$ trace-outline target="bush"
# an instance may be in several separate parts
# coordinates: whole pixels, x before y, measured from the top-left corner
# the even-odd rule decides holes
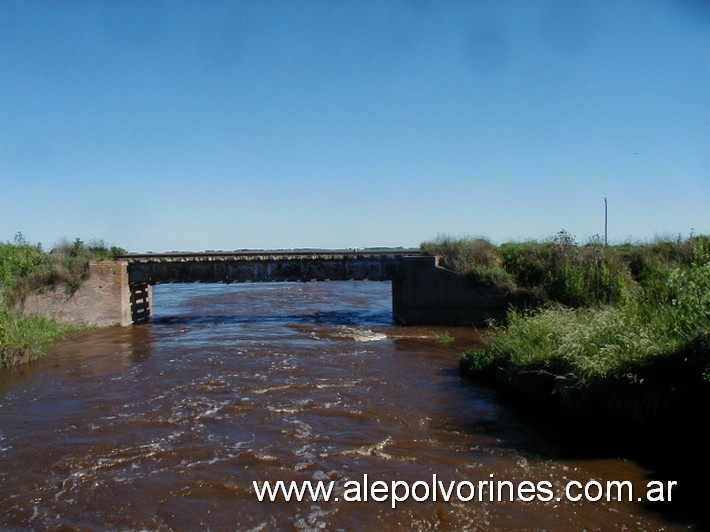
[[[491,267],[500,265],[500,261],[494,245],[486,239],[480,238],[469,238],[455,239],[445,236],[440,236],[433,242],[426,242],[421,245],[423,251],[430,254],[440,256],[440,266],[465,274],[472,272],[476,267],[483,266]]]
[[[621,255],[614,248],[596,244],[578,246],[566,240],[543,243],[533,242],[526,243],[504,244],[500,249],[505,269],[515,278],[518,286],[531,290],[537,290],[544,300],[575,307],[617,303],[631,298],[637,289],[628,266]]]
[[[39,246],[4,244],[0,244],[0,290],[11,290],[17,287],[20,279],[29,275],[41,264],[45,261],[45,255]]]

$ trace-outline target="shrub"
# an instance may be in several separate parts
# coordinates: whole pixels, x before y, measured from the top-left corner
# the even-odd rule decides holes
[[[16,288],[20,279],[28,275],[38,267],[45,259],[45,255],[39,246],[4,244],[0,244],[0,290],[10,290]]]
[[[511,301],[560,303],[568,306],[579,307],[601,304],[613,304],[633,299],[639,292],[639,284],[635,279],[629,263],[629,251],[594,243],[579,247],[567,231],[561,231],[547,242],[507,243],[497,247],[485,239],[439,237],[436,241],[422,244],[422,248],[426,253],[440,256],[440,265],[468,276],[474,282],[487,282],[502,287],[512,296]],[[680,260],[685,256],[682,251],[670,252],[673,247],[659,246],[672,260]]]
[[[440,236],[433,242],[426,242],[421,245],[423,251],[440,257],[440,265],[463,274],[472,272],[476,267],[483,266],[490,267],[500,265],[500,260],[497,254],[495,245],[483,238],[469,238],[455,239],[445,236]]]

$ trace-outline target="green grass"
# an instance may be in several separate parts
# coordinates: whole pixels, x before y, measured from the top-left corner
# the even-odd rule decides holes
[[[68,326],[59,324],[54,321],[37,317],[22,317],[18,311],[10,309],[6,304],[0,301],[0,368],[12,365],[32,359],[43,354],[48,346],[57,339],[74,329]]]
[[[566,231],[561,231],[548,241],[511,242],[497,246],[482,238],[453,239],[445,236],[421,245],[423,252],[439,256],[441,266],[468,276],[475,281],[491,283],[503,288],[512,295],[511,300],[529,308],[555,303],[577,308],[599,305],[612,305],[623,304],[635,299],[647,288],[663,284],[672,269],[690,265],[693,242],[707,241],[709,237],[697,237],[683,241],[663,241],[639,244],[628,243],[614,246],[606,246],[598,242],[579,245]]]
[[[614,305],[598,305],[582,308],[571,308],[557,304],[534,312],[510,311],[507,326],[495,337],[486,350],[466,352],[461,361],[462,371],[469,376],[491,378],[522,395],[559,404],[569,412],[578,415],[603,417],[608,416],[620,421],[629,420],[643,421],[659,415],[670,415],[680,405],[690,405],[710,397],[710,239],[694,238],[688,254],[669,260],[681,265],[659,267],[642,282],[636,281],[641,289],[633,296],[623,298]],[[633,250],[653,263],[660,255],[654,250]]]
[[[436,340],[439,344],[444,345],[448,345],[454,342],[456,338],[447,331],[443,331],[445,332],[439,334],[436,336]]]
[[[616,248],[595,244],[580,246],[567,242],[552,241],[545,243],[532,242],[503,244],[499,251],[502,257],[503,266],[515,280],[518,287],[536,295],[539,300],[559,303],[569,306],[579,307],[597,304],[611,304],[627,300],[637,287],[628,265]]]
[[[483,238],[470,238],[454,239],[449,237],[441,236],[436,241],[423,243],[420,248],[426,253],[439,256],[439,265],[467,276],[473,281],[493,284],[505,287],[510,290],[515,290],[515,284],[513,278],[502,266],[502,259],[495,245]]]

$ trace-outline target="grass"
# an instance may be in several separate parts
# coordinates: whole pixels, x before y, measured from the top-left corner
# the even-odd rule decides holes
[[[513,279],[503,267],[502,258],[493,244],[484,238],[467,238],[457,239],[443,236],[432,242],[426,242],[421,245],[421,249],[426,253],[439,256],[439,265],[468,276],[471,280],[503,286],[512,290],[515,286]]]
[[[30,245],[19,232],[13,243],[0,243],[0,368],[36,357],[44,353],[50,343],[68,332],[71,328],[43,318],[23,316],[19,309],[26,296],[35,291],[40,291],[51,287],[64,286],[68,292],[73,293],[79,288],[88,275],[89,262],[93,260],[109,259],[126,252],[121,248],[109,247],[102,241],[92,241],[88,245],[77,238],[71,243],[65,240],[49,252],[44,252],[40,245]]]
[[[533,308],[554,303],[577,308],[599,305],[617,305],[633,300],[646,288],[663,283],[672,269],[690,264],[692,246],[691,241],[662,241],[646,244],[624,244],[616,246],[607,246],[595,241],[580,246],[566,231],[562,231],[547,241],[510,242],[497,246],[482,238],[470,238],[454,239],[444,236],[421,245],[422,251],[440,257],[440,265],[467,276],[475,281],[494,284],[505,289],[511,296],[511,300],[522,307]],[[707,237],[694,237],[694,241],[707,240]]]
[[[619,256],[633,257],[642,268],[628,271],[637,287],[611,304],[599,304],[577,308],[555,304],[533,311],[510,311],[507,326],[495,337],[486,350],[466,352],[461,361],[461,368],[466,375],[492,379],[524,396],[555,403],[576,416],[610,418],[619,421],[647,421],[659,416],[671,416],[679,409],[710,399],[710,238],[697,237],[682,246],[655,245],[632,248],[628,245]]]
[[[436,336],[436,340],[439,344],[444,345],[448,345],[454,342],[456,338],[447,331],[443,331],[445,332],[439,334]]]
[[[515,280],[518,287],[530,293],[534,300],[560,303],[567,306],[580,307],[598,304],[611,304],[623,301],[629,298],[635,289],[635,283],[630,269],[617,249],[597,244],[579,246],[564,239],[543,243],[533,242],[504,244],[499,248],[504,267]]]
[[[0,302],[0,368],[24,362],[40,356],[52,342],[60,338],[73,329],[68,326],[44,318],[34,317],[24,317],[16,310],[9,308],[4,302]]]

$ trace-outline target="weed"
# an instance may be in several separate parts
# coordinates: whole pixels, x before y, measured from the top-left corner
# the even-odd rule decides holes
[[[41,355],[49,344],[73,329],[68,326],[59,324],[51,320],[37,317],[22,317],[18,311],[10,309],[5,303],[0,300],[0,368],[18,363]]]
[[[442,345],[447,345],[452,343],[455,341],[455,337],[452,335],[447,331],[444,332],[439,334],[436,337],[437,342]]]

